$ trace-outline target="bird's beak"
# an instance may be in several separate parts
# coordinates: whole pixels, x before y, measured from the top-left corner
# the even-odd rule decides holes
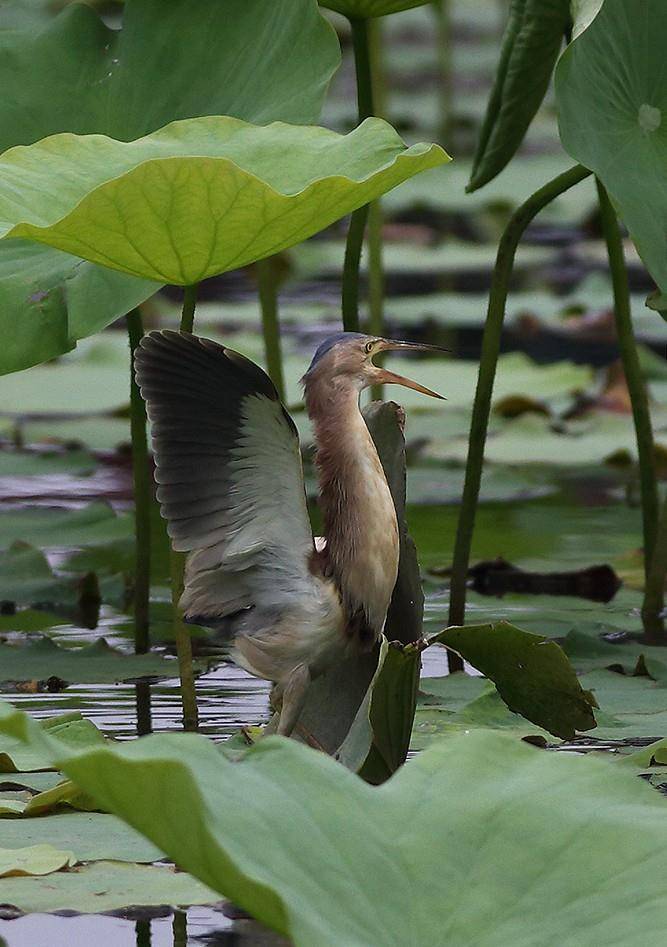
[[[413,380],[384,369],[379,369],[380,375],[377,381],[381,384],[397,384],[412,389],[428,396],[442,400],[446,400],[443,396]],[[381,351],[406,351],[447,352],[450,350],[433,345],[401,341],[383,340]]]

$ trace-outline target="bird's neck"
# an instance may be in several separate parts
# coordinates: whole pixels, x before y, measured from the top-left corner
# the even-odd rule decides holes
[[[315,379],[306,384],[306,405],[314,427],[317,446],[316,463],[319,475],[320,497],[326,540],[326,565],[337,583],[347,610],[352,632],[364,637],[378,637],[382,629],[396,579],[398,560],[398,531],[394,503],[374,444],[359,408],[359,387],[353,381],[338,379],[319,382]]]

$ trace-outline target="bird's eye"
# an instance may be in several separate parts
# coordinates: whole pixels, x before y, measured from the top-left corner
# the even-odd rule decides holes
[[[374,346],[374,342],[369,342],[365,344],[365,352],[369,355],[372,351]]]

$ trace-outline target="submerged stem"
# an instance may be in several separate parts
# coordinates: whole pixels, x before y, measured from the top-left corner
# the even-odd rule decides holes
[[[624,257],[623,245],[616,215],[602,182],[596,180],[602,228],[606,244],[613,286],[616,333],[625,377],[630,397],[638,452],[642,511],[645,579],[648,577],[654,552],[659,512],[659,502],[654,453],[654,444],[647,392],[642,373],[632,326],[628,278]]]
[[[173,630],[178,660],[183,712],[183,726],[185,730],[193,731],[198,729],[198,712],[192,654],[191,636],[183,620],[179,604],[183,592],[185,560],[184,555],[171,549],[170,558],[171,591],[173,615]],[[193,332],[194,318],[198,288],[198,284],[185,287],[180,327],[181,331]]]
[[[463,493],[457,529],[453,561],[449,615],[449,625],[462,625],[465,617],[466,582],[481,479],[486,437],[507,296],[517,247],[525,230],[537,213],[555,198],[589,176],[591,172],[580,165],[576,165],[552,180],[536,192],[514,212],[501,237],[493,273],[483,337],[478,378],[473,408]],[[449,651],[450,669],[462,670],[462,661],[452,661],[453,653]]]
[[[257,262],[258,284],[266,362],[268,373],[276,388],[281,401],[285,401],[285,391],[283,371],[277,289],[278,289],[277,261],[275,257],[270,257]]]
[[[134,371],[134,355],[144,333],[142,318],[139,309],[133,309],[126,317],[131,356],[130,399],[130,420],[132,455],[133,486],[135,503],[135,565],[133,609],[134,613],[134,641],[136,653],[146,653],[150,648],[149,625],[150,577],[151,554],[150,523],[151,489],[147,437],[147,423],[145,405],[137,384]]]
[[[347,238],[343,273],[342,294],[343,327],[348,331],[359,331],[359,273],[361,254],[368,213],[368,204],[352,212]],[[360,123],[374,114],[372,75],[368,20],[352,18],[351,23],[357,86],[358,118]]]

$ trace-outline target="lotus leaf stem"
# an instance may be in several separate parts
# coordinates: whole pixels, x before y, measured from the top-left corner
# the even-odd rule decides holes
[[[666,495],[660,519],[658,523],[653,554],[646,577],[644,596],[641,611],[645,640],[653,644],[665,644],[664,610],[665,606],[665,584],[667,576],[667,497]]]
[[[171,549],[170,554],[170,568],[173,615],[173,629],[178,659],[183,713],[183,726],[185,730],[193,731],[198,729],[198,712],[192,654],[191,636],[183,620],[179,604],[183,592],[185,556]],[[180,327],[181,331],[193,332],[194,316],[199,285],[185,286]]]
[[[343,274],[342,293],[342,312],[344,329],[348,331],[359,331],[360,326],[359,311],[359,269],[365,229],[368,216],[368,204],[352,212],[350,221],[346,245]],[[369,20],[352,18],[351,24],[356,74],[358,110],[359,123],[374,115],[373,90],[371,67],[371,54],[369,38]]]
[[[380,199],[370,203],[367,225],[368,261],[368,323],[367,330],[370,335],[385,336],[384,309],[384,290],[383,251],[382,233],[383,215]],[[381,117],[384,113],[385,101],[385,77],[382,58],[381,18],[368,21],[372,89],[375,114]],[[371,399],[376,400],[383,400],[383,385],[376,385],[371,387]],[[381,364],[383,359],[379,358],[376,363]]]
[[[499,245],[492,277],[487,314],[483,335],[481,356],[471,422],[464,486],[454,548],[449,613],[449,625],[463,625],[465,616],[466,588],[468,568],[483,466],[484,451],[507,297],[517,248],[526,228],[539,211],[560,195],[589,176],[591,172],[580,165],[576,165],[549,182],[537,191],[514,212],[503,233]],[[463,661],[450,650],[448,654],[450,670],[463,670]]]
[[[134,616],[134,645],[136,654],[147,653],[150,647],[149,618],[151,551],[150,524],[150,512],[152,497],[147,440],[147,423],[145,405],[135,379],[134,368],[134,353],[144,333],[142,318],[139,309],[133,309],[126,317],[131,356],[130,389],[130,419],[132,458],[133,486],[135,505],[135,566],[133,608]]]
[[[285,389],[282,358],[277,289],[278,285],[277,259],[273,256],[257,262],[257,275],[262,322],[266,364],[268,373],[276,388],[281,401],[285,401]]]
[[[622,240],[616,214],[605,188],[600,181],[596,179],[602,229],[606,244],[613,288],[616,333],[624,372],[630,398],[638,452],[643,529],[644,560],[645,578],[648,579],[654,552],[659,514],[659,501],[655,463],[653,436],[647,391],[642,372],[632,325],[629,287]]]

